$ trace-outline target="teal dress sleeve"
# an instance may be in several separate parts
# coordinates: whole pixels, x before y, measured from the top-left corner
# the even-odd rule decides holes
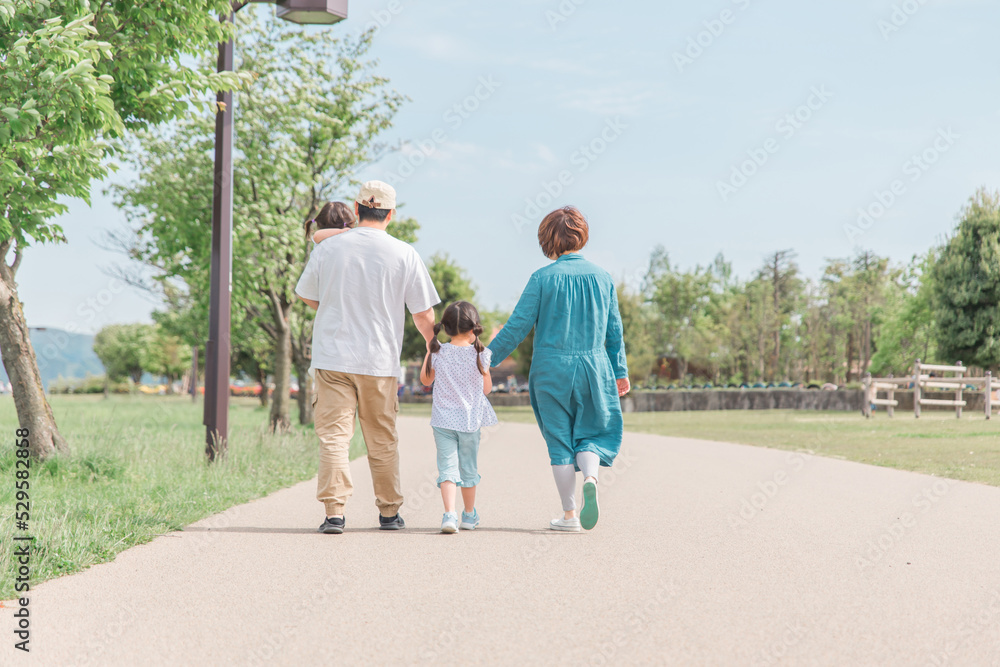
[[[519,300],[512,314],[504,326],[488,347],[492,353],[491,367],[497,366],[512,353],[530,332],[538,320],[540,297],[539,285],[536,276],[532,275]]]
[[[626,356],[623,339],[623,326],[620,313],[616,287],[612,283],[611,292],[611,301],[606,334],[605,345],[613,370],[616,379],[628,378],[628,372]]]

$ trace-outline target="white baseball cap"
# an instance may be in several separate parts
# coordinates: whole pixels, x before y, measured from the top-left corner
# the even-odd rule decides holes
[[[376,180],[372,180],[364,183],[361,187],[358,195],[356,199],[357,204],[370,208],[391,210],[396,208],[396,192],[394,188],[386,183]]]

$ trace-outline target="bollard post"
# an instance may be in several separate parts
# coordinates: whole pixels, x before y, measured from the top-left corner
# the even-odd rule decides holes
[[[987,420],[990,420],[992,415],[992,392],[991,371],[987,370],[985,374],[985,382],[984,389],[985,393],[984,397],[985,411],[985,416]]]
[[[913,385],[914,415],[916,419],[920,417],[920,368],[921,364],[920,359],[917,359],[914,365]]]
[[[872,392],[871,373],[866,373],[863,379],[863,399],[862,412],[866,419],[871,417],[872,410],[871,407],[871,401],[878,392]]]
[[[964,386],[964,371],[959,371],[957,374],[960,380],[956,394],[956,418],[960,419],[962,415],[962,408],[961,404]],[[955,365],[958,366],[962,366],[962,362],[958,361]]]
[[[889,402],[887,406],[887,416],[890,418],[894,417],[894,406],[892,401],[896,400],[894,398],[895,382],[890,382],[888,393],[888,398]],[[894,374],[890,373],[889,377],[890,381],[894,379]]]

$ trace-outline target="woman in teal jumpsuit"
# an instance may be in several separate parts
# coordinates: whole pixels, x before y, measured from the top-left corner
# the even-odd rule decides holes
[[[541,227],[539,233],[543,249],[550,258],[559,253],[558,259],[532,275],[508,321],[490,344],[493,367],[505,359],[534,328],[533,353],[529,381],[529,394],[534,413],[548,448],[550,460],[563,501],[564,520],[554,520],[550,527],[557,530],[576,530],[593,527],[597,519],[596,483],[598,466],[611,466],[619,451],[622,439],[623,425],[619,396],[628,390],[628,372],[615,284],[609,273],[577,254],[588,237],[586,222],[576,209],[561,209],[547,216],[546,221],[560,212],[564,217],[576,214],[583,227],[582,244],[561,253],[548,251]],[[575,518],[575,470],[584,473],[584,507],[579,520]]]

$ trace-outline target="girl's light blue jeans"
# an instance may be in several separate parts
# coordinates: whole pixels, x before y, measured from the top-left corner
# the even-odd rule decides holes
[[[478,454],[480,442],[480,431],[470,432],[461,432],[450,429],[432,427],[434,434],[437,452],[437,463],[439,474],[437,481],[438,487],[442,482],[450,481],[463,488],[478,486],[481,478],[478,472]]]

